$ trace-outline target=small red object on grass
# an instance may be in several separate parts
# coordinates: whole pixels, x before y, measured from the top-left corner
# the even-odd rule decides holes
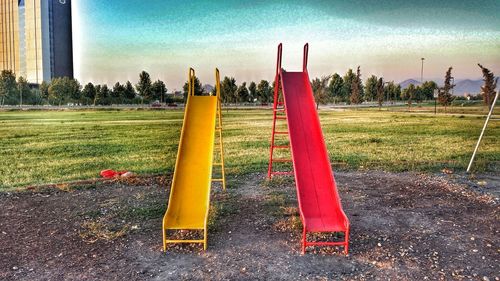
[[[105,178],[112,178],[123,175],[124,174],[128,172],[129,171],[116,171],[109,169],[107,170],[102,170],[100,173],[101,176]]]

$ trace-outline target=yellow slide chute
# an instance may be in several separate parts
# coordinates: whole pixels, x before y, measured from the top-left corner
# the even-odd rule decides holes
[[[188,95],[184,114],[184,118],[178,151],[167,210],[163,219],[163,247],[165,251],[168,243],[202,243],[205,250],[207,246],[207,224],[210,201],[210,189],[213,181],[220,181],[225,191],[225,180],[222,135],[222,126],[220,92],[220,80],[218,68],[216,71],[216,94],[207,96],[194,96],[194,89],[195,71],[190,67],[189,74],[189,82]],[[167,237],[167,230],[203,230],[203,239],[195,240],[174,240]],[[212,179],[213,166],[219,166],[221,178]],[[214,162],[214,147],[220,151],[218,162]],[[215,146],[216,132],[219,140]]]

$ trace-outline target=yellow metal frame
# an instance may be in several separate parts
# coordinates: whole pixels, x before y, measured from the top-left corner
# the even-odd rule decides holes
[[[205,212],[203,228],[193,227],[194,226],[179,225],[168,227],[166,226],[167,216],[169,212],[169,208],[168,207],[163,220],[162,230],[163,242],[163,248],[165,252],[167,248],[167,244],[176,243],[202,243],[205,251],[207,247],[207,224],[209,207],[207,207]],[[222,137],[222,117],[220,93],[220,81],[219,70],[215,69],[216,83],[216,110],[215,131],[219,136],[219,141],[218,145],[220,152],[220,162],[216,163],[213,162],[213,154],[212,157],[212,168],[209,173],[211,182],[222,182],[223,189],[225,190],[226,186],[225,176],[224,155]],[[185,136],[185,126],[187,119],[188,111],[190,104],[191,97],[194,96],[194,90],[195,72],[191,67],[188,74],[189,78],[188,83],[188,94],[181,132],[180,142],[177,155],[175,167],[176,172],[181,161],[180,156],[183,149],[182,146],[183,140]],[[176,230],[203,230],[203,239],[191,240],[167,239],[167,229]],[[212,179],[213,170],[213,166],[221,166],[221,174],[222,178],[218,179]],[[175,175],[172,181],[172,186],[169,198],[169,207],[172,203],[174,186],[176,186],[176,178]],[[208,187],[208,194],[207,205],[209,205],[210,191],[210,184]]]
[[[220,83],[220,76],[219,71],[216,67],[215,71],[216,81],[217,110],[217,119],[216,132],[218,132],[219,136],[220,162],[214,163],[214,166],[221,166],[221,173],[222,179],[212,179],[212,181],[217,181],[222,183],[223,190],[226,190],[225,170],[224,157],[224,150],[222,134],[223,127],[222,124],[222,111],[221,106]]]

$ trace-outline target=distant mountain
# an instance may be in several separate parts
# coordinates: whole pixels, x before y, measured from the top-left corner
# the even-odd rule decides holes
[[[477,94],[481,92],[481,87],[484,83],[483,80],[479,79],[480,80],[476,80],[464,79],[466,80],[461,80],[456,82],[455,85],[454,90],[453,88],[454,95],[462,95],[465,93],[473,94]]]
[[[211,93],[213,91],[214,87],[212,85],[206,84],[202,86],[203,92],[207,93]]]
[[[399,84],[403,90],[404,89],[406,88],[411,84],[415,84],[413,85],[417,86],[421,85],[421,82],[414,79],[409,79],[405,80],[399,83]]]
[[[465,79],[461,80],[455,80],[455,86],[452,93],[456,96],[461,96],[465,93],[473,94],[474,95],[480,93],[481,87],[484,83],[482,79],[473,80],[469,79]],[[406,88],[411,84],[417,86],[421,85],[420,81],[413,79],[408,79],[399,83],[402,89]],[[436,81],[440,87],[444,86],[442,81]]]

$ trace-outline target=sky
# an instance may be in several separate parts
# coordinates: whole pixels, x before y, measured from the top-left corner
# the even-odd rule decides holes
[[[188,68],[193,67],[203,84],[214,84],[214,68],[219,67],[222,76],[234,76],[238,84],[245,81],[274,80],[277,45],[283,43],[283,68],[290,71],[301,70],[303,44],[309,42],[309,57],[308,70],[311,78],[336,73],[344,74],[349,68],[360,66],[363,80],[373,74],[398,82],[411,78],[420,79],[421,58],[424,58],[424,80],[442,80],[448,67],[452,66],[455,79],[478,79],[482,75],[476,63],[481,63],[496,73],[500,74],[500,0],[461,1],[457,0],[407,1],[388,0],[384,1],[361,0],[331,1],[297,0],[277,1],[272,0],[250,1],[226,0],[221,1],[119,0],[72,0],[75,77],[82,83],[92,82],[112,84],[129,80],[136,84],[140,70],[147,70],[152,78],[165,81],[169,91],[180,90],[187,79]]]

